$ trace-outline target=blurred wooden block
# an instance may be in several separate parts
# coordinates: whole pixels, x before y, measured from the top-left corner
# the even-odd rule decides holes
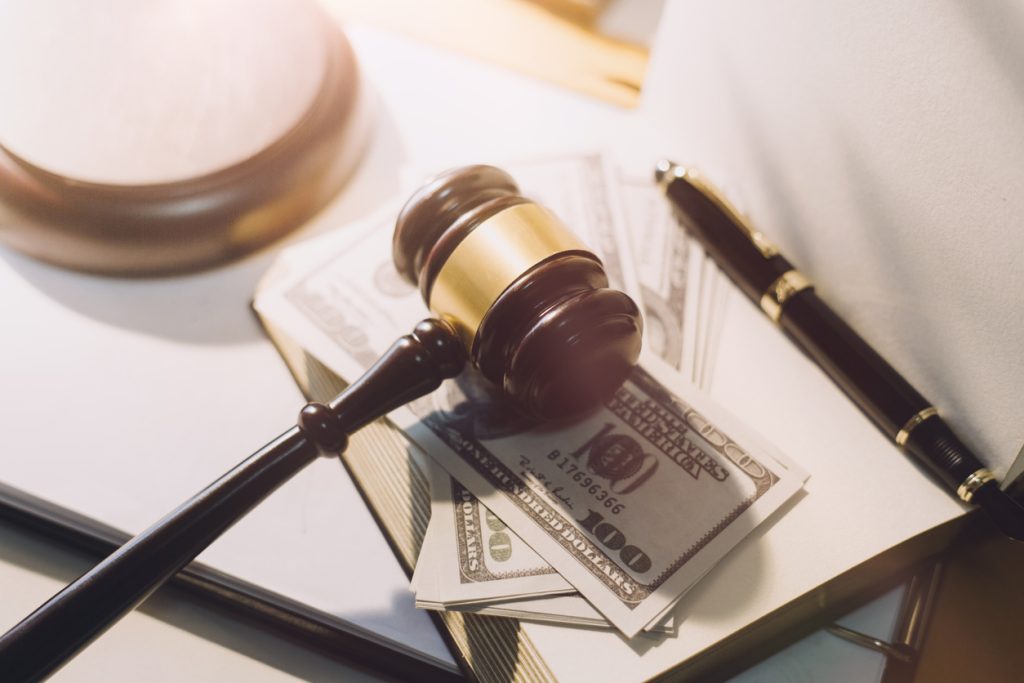
[[[589,27],[597,19],[601,12],[608,4],[610,0],[528,0],[528,1],[545,8],[570,20]]]
[[[645,48],[596,34],[583,26],[527,0],[343,0],[324,0],[324,4],[344,20],[360,20],[500,64],[518,71],[565,86],[625,107],[637,106],[648,60],[648,52]]]
[[[119,275],[155,275],[209,266],[254,250],[302,223],[336,193],[359,158],[367,126],[355,57],[336,23],[312,0],[286,0],[137,3],[132,0],[98,0],[92,3],[40,3],[29,0],[12,0],[0,4],[0,240],[33,256],[69,268]]]

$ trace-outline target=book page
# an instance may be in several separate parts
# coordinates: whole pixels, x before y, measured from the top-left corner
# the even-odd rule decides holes
[[[1022,25],[1022,8],[998,3],[859,2],[831,3],[797,0],[782,7],[756,2],[701,3],[684,0],[667,6],[655,48],[643,109],[656,122],[666,154],[700,169],[712,180],[742,195],[748,216],[816,286],[820,295],[942,412],[955,431],[999,477],[1007,474],[1024,441],[1024,365],[1019,362],[1020,339],[1024,336],[1023,280],[1024,216],[1024,116],[1019,61],[1008,50],[1014,39],[1008,27]]]

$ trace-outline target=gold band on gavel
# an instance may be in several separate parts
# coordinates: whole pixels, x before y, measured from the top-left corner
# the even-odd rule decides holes
[[[591,251],[550,211],[536,204],[528,203],[510,207],[485,220],[468,234],[454,249],[436,276],[429,298],[429,309],[454,326],[470,350],[483,317],[501,294],[522,275],[543,260],[560,253]]]

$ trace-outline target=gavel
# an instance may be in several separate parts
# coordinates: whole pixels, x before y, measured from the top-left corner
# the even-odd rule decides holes
[[[478,165],[444,172],[416,191],[398,214],[393,241],[393,262],[404,278],[417,286],[434,317],[419,322],[411,333],[398,339],[368,371],[329,403],[309,403],[301,409],[297,423],[56,594],[0,638],[0,669],[6,682],[44,679],[146,598],[263,499],[318,456],[335,456],[346,449],[349,435],[392,410],[429,393],[464,370],[467,359],[521,411],[538,420],[565,420],[601,404],[623,383],[639,357],[643,323],[638,307],[629,296],[610,287],[600,259],[548,210],[522,196],[512,177],[495,167]]]

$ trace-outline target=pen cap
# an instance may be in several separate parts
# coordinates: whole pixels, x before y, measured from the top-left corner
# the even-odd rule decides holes
[[[520,195],[514,180],[500,168],[478,165],[451,170],[432,179],[411,196],[397,219],[393,245],[394,265],[407,280],[416,284],[431,311],[454,326],[481,373],[511,396],[527,412],[542,418],[557,418],[579,413],[606,399],[624,380],[639,357],[643,323],[638,307],[626,294],[611,288],[600,260],[550,211]]]

